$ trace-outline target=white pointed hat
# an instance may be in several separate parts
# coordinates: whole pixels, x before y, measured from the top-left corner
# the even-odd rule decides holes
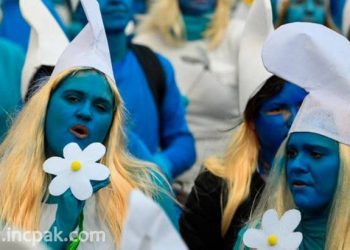
[[[261,54],[263,43],[270,33],[274,30],[273,26],[272,9],[270,0],[255,0],[250,9],[246,22],[245,28],[242,35],[239,53],[239,102],[241,115],[243,113],[250,98],[255,95],[268,78],[272,76],[265,68],[262,61]]]
[[[350,43],[346,38],[322,25],[310,23],[290,23],[282,26],[270,35],[263,47],[263,61],[267,69],[272,73],[290,82],[292,82],[304,88],[309,93],[305,99],[295,119],[289,132],[312,132],[320,134],[346,144],[350,145],[350,47]]]
[[[95,0],[81,0],[81,3],[86,15],[88,22],[83,29],[66,48],[59,59],[53,72],[51,78],[68,69],[75,67],[90,67],[100,71],[109,76],[114,82],[114,77],[111,60],[107,39],[98,2]]]
[[[20,0],[20,7],[22,15],[31,27],[29,43],[26,58],[22,72],[21,87],[21,93],[22,99],[24,98],[28,89],[31,79],[42,65],[52,66],[56,65],[57,60],[69,43],[68,39],[55,19],[45,5],[41,0]]]
[[[129,203],[129,209],[125,224],[123,228],[121,244],[121,250],[161,250],[165,249],[170,250],[186,250],[188,249],[183,241],[160,206],[152,200],[144,195],[141,191],[135,190],[130,194]],[[140,213],[141,209],[143,213]]]

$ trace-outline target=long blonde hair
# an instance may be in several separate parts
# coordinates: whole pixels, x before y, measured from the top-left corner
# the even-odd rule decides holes
[[[223,158],[212,157],[205,161],[205,167],[215,175],[224,179],[226,183],[228,192],[227,193],[227,201],[222,213],[221,228],[221,233],[223,237],[226,233],[235,213],[240,204],[250,195],[250,186],[253,173],[256,172],[259,147],[258,139],[252,125],[244,121],[241,125],[231,141]]]
[[[350,146],[339,143],[340,167],[339,172],[338,183],[331,206],[328,222],[327,235],[325,245],[325,250],[331,250],[350,249],[350,204],[348,195],[350,183]],[[265,211],[272,208],[277,210],[279,217],[288,210],[296,207],[286,181],[285,163],[286,147],[287,138],[281,146],[275,158],[274,165],[266,183],[267,184],[261,196],[261,199],[253,213],[252,217],[248,225],[250,227],[256,227]],[[241,243],[241,249],[244,249],[242,241]]]
[[[50,179],[49,175],[43,171],[42,166],[45,159],[45,139],[44,130],[46,111],[51,94],[67,76],[84,69],[85,68],[75,68],[63,72],[56,77],[50,80],[31,98],[17,118],[4,141],[0,146],[0,220],[11,226],[26,230],[38,230],[42,211],[42,201],[47,197],[47,189]],[[101,162],[110,167],[110,186],[97,192],[98,214],[108,226],[117,244],[120,239],[123,223],[126,216],[129,194],[132,189],[138,188],[150,196],[154,195],[158,192],[151,180],[157,172],[152,166],[131,157],[124,148],[125,142],[125,135],[123,129],[123,103],[113,81],[105,76],[115,97],[116,109],[110,130],[105,142],[107,151]]]
[[[164,40],[169,44],[173,46],[180,46],[186,40],[186,36],[182,17],[178,2],[178,0],[156,0],[151,6],[149,13],[140,27],[140,31],[153,30],[159,33]],[[231,12],[231,8],[236,2],[236,0],[218,0],[216,8],[210,24],[205,32],[204,37],[209,41],[209,48],[215,49],[221,42],[224,36],[229,23]]]

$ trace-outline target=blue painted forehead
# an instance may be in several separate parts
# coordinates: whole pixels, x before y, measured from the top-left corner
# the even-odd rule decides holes
[[[330,10],[333,21],[337,27],[337,28],[341,30],[342,29],[343,13],[344,7],[347,0],[330,0]]]

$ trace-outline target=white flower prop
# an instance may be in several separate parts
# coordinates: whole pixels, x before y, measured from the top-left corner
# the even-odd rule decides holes
[[[85,200],[92,196],[93,190],[90,180],[101,181],[107,179],[110,174],[109,170],[105,165],[95,162],[102,158],[106,151],[106,149],[104,145],[100,143],[93,143],[89,145],[82,151],[77,143],[69,143],[64,147],[63,152],[64,158],[58,157],[51,157],[46,160],[43,165],[44,171],[50,174],[57,175],[51,182],[49,186],[49,193],[55,196],[58,196],[62,194],[69,188],[71,189],[73,195],[80,200]]]
[[[257,229],[251,228],[246,231],[243,236],[243,242],[247,247],[252,248],[259,250],[296,250],[299,246],[303,238],[301,232],[294,232],[294,231],[300,222],[301,218],[301,215],[299,211],[295,209],[289,210],[279,219],[276,210],[270,209],[265,212],[262,219],[262,224],[261,229]]]

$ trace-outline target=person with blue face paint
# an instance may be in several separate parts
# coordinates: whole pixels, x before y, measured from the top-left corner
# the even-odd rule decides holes
[[[267,70],[290,81],[295,81],[308,92],[290,128],[288,137],[281,145],[275,157],[273,167],[259,201],[249,220],[246,227],[241,230],[233,250],[244,249],[252,249],[243,245],[252,245],[246,239],[245,233],[248,228],[260,228],[264,230],[261,221],[264,213],[270,209],[275,209],[279,217],[291,209],[298,209],[301,213],[300,224],[289,222],[282,227],[302,233],[302,240],[297,242],[295,237],[288,238],[289,242],[300,243],[297,247],[301,250],[313,250],[350,249],[350,214],[348,194],[349,190],[350,166],[350,137],[348,129],[350,123],[347,118],[349,114],[350,76],[348,72],[349,62],[341,59],[350,57],[350,42],[343,36],[322,25],[310,23],[293,23],[282,26],[272,33],[263,46],[262,59]],[[290,245],[281,233],[276,239],[278,243],[274,246]],[[276,241],[271,243],[267,241],[267,247],[273,248]]]
[[[204,163],[207,170],[198,176],[180,220],[180,231],[185,241],[191,249],[232,249],[234,243],[243,221],[249,218],[249,212],[253,205],[254,201],[265,184],[265,179],[270,170],[273,159],[280,145],[287,135],[293,120],[306,94],[305,90],[273,75],[249,101],[244,112],[244,120],[238,129],[230,144],[223,158],[213,158]]]
[[[185,198],[190,192],[196,178],[200,171],[203,161],[210,156],[224,151],[230,137],[230,130],[233,124],[237,123],[240,115],[238,100],[238,48],[245,22],[244,18],[237,18],[231,19],[231,10],[235,6],[231,0],[206,0],[202,1],[190,0],[160,0],[153,3],[148,14],[141,23],[133,41],[137,43],[144,44],[169,58],[175,69],[176,78],[186,107],[186,116],[190,129],[194,136],[196,142],[197,160],[192,168],[187,171],[176,180],[176,190]]]
[[[299,22],[310,22],[322,24],[327,25],[326,6],[326,0],[286,0],[288,1],[276,0],[278,1],[273,1],[275,13],[275,26],[279,26],[286,23]]]
[[[291,133],[286,146],[286,174],[288,186],[292,194],[295,204],[304,214],[315,215],[323,215],[329,212],[331,203],[338,183],[338,179],[340,164],[339,146],[337,141],[315,133],[301,133]],[[325,225],[326,221],[325,219],[322,224]],[[327,177],[326,182],[324,177]]]
[[[123,226],[127,215],[129,194],[135,189],[139,189],[146,195],[158,202],[176,228],[176,209],[165,178],[154,164],[138,160],[131,156],[126,147],[127,140],[123,124],[124,110],[123,102],[116,87],[109,53],[107,40],[97,2],[89,0],[81,0],[89,23],[62,53],[49,80],[31,98],[20,113],[4,141],[0,146],[0,175],[3,180],[0,184],[1,216],[0,220],[4,231],[9,227],[29,231],[42,231],[52,235],[57,232],[64,238],[70,236],[69,241],[54,237],[44,237],[43,240],[50,249],[75,249],[79,246],[83,249],[90,249],[98,247],[105,249],[119,249]],[[56,196],[49,194],[48,185],[54,176],[43,171],[44,161],[51,156],[62,155],[63,147],[71,141],[83,147],[93,142],[99,142],[105,145],[106,151],[100,162],[109,168],[110,177],[103,181],[91,181],[93,192],[92,197],[84,201],[79,200],[73,196],[70,190],[65,191],[62,195]],[[105,240],[92,239],[81,242],[79,237],[72,239],[71,234],[76,228],[79,233],[83,231],[104,231]]]
[[[68,142],[76,142],[82,149],[94,141],[102,143],[115,150],[107,150],[107,156],[114,161],[105,164],[110,167],[111,172],[117,175],[119,187],[130,188],[131,177],[122,177],[116,171],[130,171],[121,167],[128,165],[131,171],[138,171],[142,169],[142,185],[147,189],[167,189],[165,182],[155,168],[149,167],[152,163],[146,164],[136,160],[124,152],[125,148],[123,141],[127,140],[123,136],[122,119],[123,105],[113,82],[100,72],[92,69],[72,69],[51,80],[46,84],[29,100],[0,148],[2,158],[0,164],[7,171],[2,171],[0,175],[5,176],[13,171],[24,174],[28,171],[32,172],[37,168],[41,170],[30,175],[25,185],[30,188],[34,182],[36,187],[31,189],[25,188],[21,192],[14,188],[8,188],[8,183],[2,183],[1,190],[7,190],[7,195],[0,197],[4,201],[17,203],[12,197],[11,192],[16,192],[16,197],[28,197],[27,192],[32,192],[39,195],[23,202],[18,208],[12,207],[11,209],[16,215],[12,217],[10,210],[0,219],[19,228],[34,229],[39,225],[34,224],[33,216],[40,216],[42,198],[46,194],[45,178],[49,178],[41,169],[44,158],[52,156],[62,156],[63,148]],[[79,216],[83,210],[89,203],[77,201],[68,190],[64,195],[57,197],[50,196],[43,206],[50,211],[49,207],[58,204],[58,213],[49,215],[41,225],[52,231],[56,230],[62,231],[64,236],[72,232],[80,221]],[[157,198],[158,203],[163,206],[176,226],[176,209],[168,199],[151,191]],[[119,202],[127,202],[127,196],[120,193],[120,198],[106,196],[105,204],[100,207],[104,212],[109,206],[112,211],[122,211],[107,202],[113,198]],[[108,185],[113,185],[113,179],[93,183],[94,192],[104,193],[102,189]],[[65,242],[47,242],[48,246],[54,249],[61,249],[69,243]],[[29,209],[29,214],[23,219],[18,209]],[[22,152],[27,152],[33,161],[23,161]],[[6,164],[5,159],[12,162],[16,162],[16,169],[12,169]],[[12,148],[13,140],[20,140],[23,146]],[[108,235],[113,238],[120,233],[111,228]],[[118,166],[114,158],[118,158],[122,165]],[[106,211],[111,221],[113,216]],[[107,247],[111,242],[102,243]],[[1,207],[2,211],[7,211],[7,208]],[[85,218],[86,223],[90,223],[88,218]],[[18,131],[23,131],[20,136]],[[36,109],[35,113],[30,111]],[[150,170],[153,174],[149,176]],[[27,166],[32,163],[32,167]],[[19,135],[22,139],[17,138]],[[38,133],[42,135],[38,137]]]
[[[133,0],[99,0],[102,16],[106,31],[117,85],[123,99],[130,118],[129,123],[129,129],[137,135],[146,146],[153,156],[153,160],[162,170],[168,178],[170,180],[174,179],[186,170],[191,167],[195,159],[194,139],[188,129],[185,117],[185,112],[181,100],[181,96],[176,85],[173,69],[169,61],[160,55],[156,54],[156,60],[158,60],[165,79],[164,84],[165,91],[162,93],[160,106],[158,107],[152,90],[149,85],[147,77],[135,52],[130,48],[130,44],[124,31],[127,25],[133,16],[132,9]],[[81,6],[78,6],[76,17],[78,19],[83,20],[81,13]]]

